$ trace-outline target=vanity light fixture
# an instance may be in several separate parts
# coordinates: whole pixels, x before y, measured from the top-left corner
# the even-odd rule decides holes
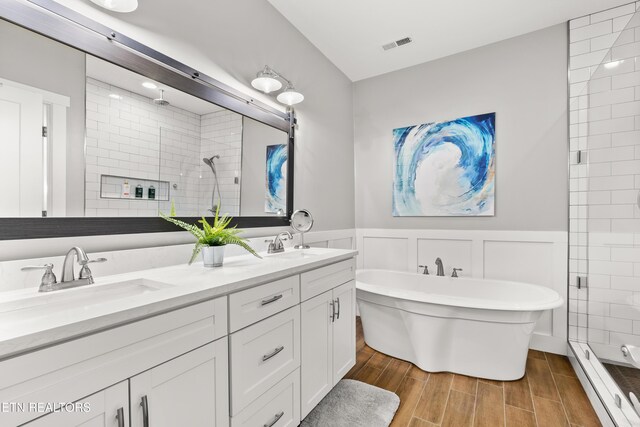
[[[109,10],[114,12],[127,13],[132,12],[137,9],[138,5],[138,0],[90,0],[95,4]]]
[[[251,85],[255,88],[267,94],[282,89],[282,83],[280,80],[284,81],[286,84],[284,91],[279,94],[276,98],[281,103],[291,106],[299,103],[303,101],[304,97],[300,92],[296,91],[292,83],[282,75],[271,68],[267,64],[261,71],[257,73],[256,78],[252,80]]]
[[[259,90],[265,93],[268,93],[279,90],[282,86],[282,83],[278,79],[278,74],[267,66],[265,66],[263,70],[257,73],[256,78],[252,80],[251,84],[254,88]]]
[[[148,89],[154,89],[154,90],[158,88],[157,85],[152,82],[147,81],[143,83],[142,82],[142,86]]]
[[[295,89],[291,84],[287,84],[287,85],[284,91],[277,95],[277,100],[282,103],[291,106],[299,103],[303,101],[305,97],[301,93],[295,90]]]

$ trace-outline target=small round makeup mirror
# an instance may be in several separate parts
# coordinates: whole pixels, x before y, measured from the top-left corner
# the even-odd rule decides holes
[[[308,210],[304,209],[299,209],[294,212],[291,217],[291,227],[296,231],[300,233],[300,244],[293,247],[296,249],[307,249],[311,247],[304,244],[304,233],[308,232],[312,227],[314,222],[313,218],[311,214]]]

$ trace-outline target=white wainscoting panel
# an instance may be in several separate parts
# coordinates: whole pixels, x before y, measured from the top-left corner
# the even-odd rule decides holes
[[[377,268],[415,272],[419,271],[418,265],[427,264],[432,275],[436,272],[435,259],[439,256],[443,261],[446,274],[450,275],[453,267],[463,268],[460,277],[488,278],[538,284],[556,290],[565,300],[565,304],[552,312],[545,313],[539,322],[532,338],[531,347],[540,350],[566,354],[567,330],[567,299],[568,233],[561,231],[540,232],[528,231],[443,230],[363,229],[356,229],[356,248],[360,253],[357,260],[358,269]]]
[[[451,275],[454,268],[461,268],[464,270],[458,274],[469,276],[473,276],[472,259],[473,261],[472,246],[473,241],[469,240],[426,239],[420,238],[417,241],[417,247],[418,265],[428,265],[430,274],[435,274],[437,270],[435,268],[435,260],[439,257],[447,263],[444,265],[445,275]],[[422,272],[422,268],[417,269]]]
[[[365,268],[385,269],[394,270],[404,270],[406,267],[406,260],[408,257],[408,243],[407,239],[390,237],[366,237],[362,239],[361,252],[361,256],[364,261]]]

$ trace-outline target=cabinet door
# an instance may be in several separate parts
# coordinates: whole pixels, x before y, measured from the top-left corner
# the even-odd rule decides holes
[[[355,332],[355,281],[351,281],[332,290],[337,315],[333,324],[333,383],[334,385],[344,377],[347,373],[355,364],[356,353]]]
[[[30,427],[129,427],[129,402],[128,381],[124,381],[78,401],[75,405],[72,412],[57,412],[49,414],[23,425]]]
[[[333,352],[332,347],[333,343],[332,334],[332,311],[333,303],[331,290],[301,303],[301,418],[305,417],[333,387],[333,373],[332,364]]]
[[[218,426],[229,426],[228,385],[228,361],[227,338],[225,337],[176,358],[140,374],[130,379],[131,401],[131,427]]]

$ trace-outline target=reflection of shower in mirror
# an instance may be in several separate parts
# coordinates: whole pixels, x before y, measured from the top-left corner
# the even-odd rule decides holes
[[[203,158],[203,162],[211,168],[214,178],[214,185],[212,190],[211,203],[211,208],[208,210],[214,215],[218,206],[215,201],[216,193],[218,198],[218,203],[221,203],[221,198],[218,179],[217,173],[216,171],[214,159],[219,159],[220,157],[219,155],[215,155],[209,158]]]

